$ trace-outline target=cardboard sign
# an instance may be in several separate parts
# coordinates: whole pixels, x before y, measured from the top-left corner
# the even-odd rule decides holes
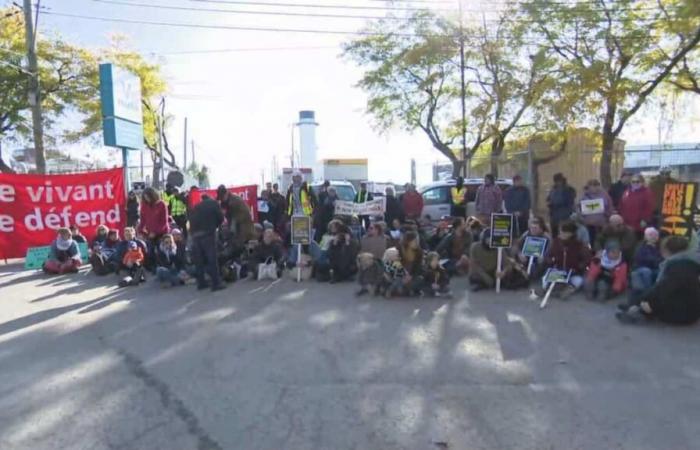
[[[663,223],[661,230],[665,231],[672,235],[680,236],[691,237],[693,232],[695,223],[694,216],[697,210],[696,202],[698,187],[698,183],[687,183],[680,182],[676,183],[665,183],[663,201],[661,212],[663,217]]]
[[[335,202],[335,215],[346,215],[351,216],[355,215],[362,216],[379,216],[384,214],[386,209],[385,205],[387,200],[384,197],[372,200],[363,203],[357,203],[339,200]]]
[[[43,246],[39,247],[30,247],[27,251],[24,268],[27,269],[41,269],[44,263],[48,258],[50,254],[51,246]],[[87,243],[77,243],[82,260],[85,264],[88,260],[88,248]]]
[[[604,214],[605,210],[605,203],[603,199],[599,199],[581,200],[580,205],[581,210],[581,214],[585,216],[588,215],[600,214]]]
[[[511,247],[513,238],[513,214],[491,214],[491,237],[490,244],[491,248],[507,248]]]
[[[110,170],[61,175],[11,174],[0,173],[0,258],[23,258],[29,248],[44,246],[55,239],[58,228],[76,225],[89,241],[94,237],[98,225],[105,225],[109,228],[122,229],[125,223],[125,207],[124,171],[120,168]]]
[[[310,243],[312,238],[311,218],[307,216],[291,216],[291,241],[292,245],[306,245]]]
[[[549,268],[545,274],[544,279],[545,284],[554,284],[558,283],[565,284],[569,282],[571,275],[571,271],[558,270]]]
[[[527,257],[543,258],[548,244],[548,239],[543,237],[528,236],[525,240],[522,251],[522,254]]]

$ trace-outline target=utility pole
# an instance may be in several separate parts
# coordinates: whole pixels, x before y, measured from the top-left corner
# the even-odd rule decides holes
[[[292,124],[291,127],[291,167],[294,168],[295,166],[294,158],[295,154],[294,141],[294,130],[295,124]]]
[[[411,159],[411,184],[415,186],[416,184],[417,179],[416,168],[416,163],[415,159]]]
[[[184,119],[184,130],[183,151],[183,171],[187,171],[187,144],[188,140],[187,138],[188,124],[188,120],[186,116]]]
[[[196,160],[195,159],[195,143],[193,139],[191,142],[191,156],[192,164],[195,164]]]
[[[459,18],[460,22],[459,26],[460,60],[461,110],[461,114],[462,150],[461,148],[463,167],[463,177],[468,179],[469,173],[469,165],[467,159],[466,136],[466,102],[465,65],[465,43],[462,4],[462,0],[458,0],[459,14]]]
[[[38,173],[42,174],[46,174],[46,163],[43,142],[43,129],[41,99],[39,80],[38,64],[36,52],[36,31],[34,26],[31,0],[24,0],[23,5],[25,28],[25,39],[27,54],[27,58],[29,77],[29,90],[28,101],[32,111],[32,120],[36,168]],[[37,24],[38,22],[39,9],[37,7]],[[36,4],[39,7],[40,1]]]

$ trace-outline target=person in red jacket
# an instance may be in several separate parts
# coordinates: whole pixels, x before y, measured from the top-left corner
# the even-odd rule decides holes
[[[547,259],[551,268],[558,270],[571,271],[571,276],[569,280],[569,284],[560,289],[555,289],[554,295],[563,299],[568,298],[582,287],[584,283],[584,275],[591,260],[591,256],[590,249],[576,237],[577,225],[571,221],[566,221],[560,224],[560,229],[558,237],[553,240],[552,246]],[[543,289],[540,294],[544,293]]]
[[[643,175],[637,174],[633,176],[630,187],[623,195],[620,201],[619,208],[619,214],[623,217],[625,224],[631,227],[640,237],[643,233],[643,231],[651,222],[653,217],[654,205],[654,199],[651,190],[645,185]]]
[[[406,219],[415,220],[421,219],[424,203],[422,196],[417,192],[415,186],[411,184],[406,184],[406,191],[402,197],[402,205]]]
[[[170,220],[167,205],[161,200],[160,196],[156,190],[150,187],[145,189],[142,195],[142,199],[140,213],[140,221],[137,230],[138,233],[143,235],[148,238],[148,244],[149,254],[147,259],[155,261],[155,251],[162,236],[170,232]]]

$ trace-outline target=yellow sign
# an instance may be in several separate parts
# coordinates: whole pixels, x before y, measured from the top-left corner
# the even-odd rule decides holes
[[[664,185],[664,193],[661,211],[663,218],[663,225],[661,229],[673,235],[684,236],[688,237],[692,235],[694,222],[694,216],[696,208],[697,183],[668,183]]]
[[[324,159],[323,162],[324,165],[367,165],[368,163],[368,159]]]

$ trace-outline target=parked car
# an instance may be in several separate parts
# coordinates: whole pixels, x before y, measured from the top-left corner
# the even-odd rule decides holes
[[[329,180],[331,186],[335,188],[338,195],[339,200],[353,202],[356,194],[356,190],[352,183],[345,181],[335,181]],[[310,186],[317,197],[323,185],[324,181],[316,181],[312,183],[311,182]]]
[[[423,217],[430,217],[433,222],[439,221],[442,217],[451,215],[451,188],[456,185],[456,180],[451,179],[437,182],[421,187],[418,191],[422,196],[424,200]],[[465,180],[464,184],[467,189],[467,215],[471,216],[475,214],[475,200],[478,187],[484,183],[483,178],[471,178]],[[498,178],[495,183],[504,190],[512,185],[512,180]]]

